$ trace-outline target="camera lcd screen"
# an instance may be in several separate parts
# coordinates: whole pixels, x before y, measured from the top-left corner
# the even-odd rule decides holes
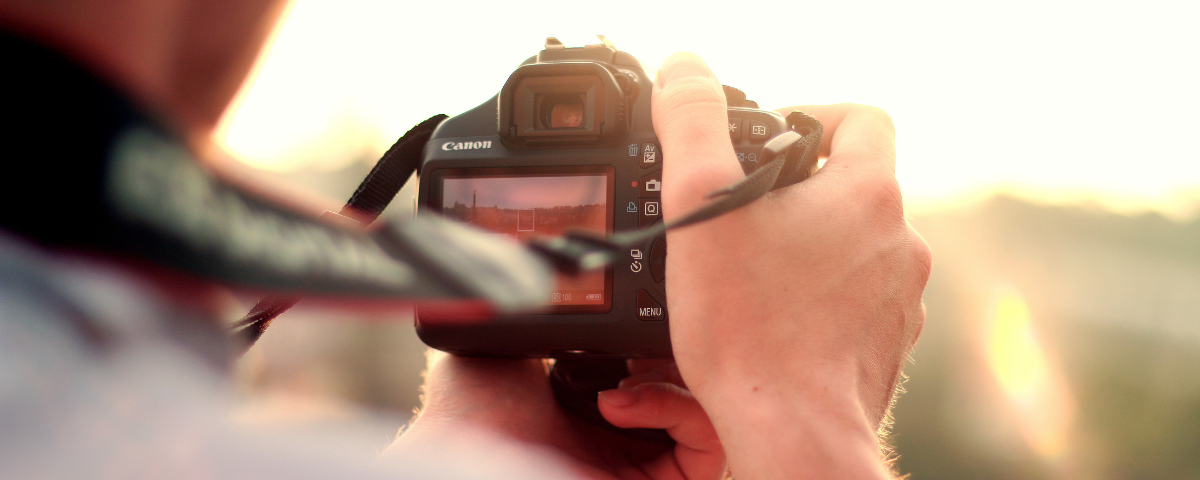
[[[492,169],[466,170],[445,173],[441,182],[441,213],[447,217],[523,241],[535,236],[558,236],[571,229],[580,229],[604,234],[612,231],[612,173],[585,167],[592,172],[507,175],[488,175]],[[547,302],[556,312],[579,311],[607,311],[610,305],[611,271],[599,270],[575,276],[558,275],[554,291]]]

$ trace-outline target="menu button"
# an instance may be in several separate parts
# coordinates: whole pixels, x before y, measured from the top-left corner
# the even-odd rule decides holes
[[[652,298],[646,290],[638,290],[636,305],[638,318],[644,321],[661,321],[666,319],[666,313],[663,306]]]

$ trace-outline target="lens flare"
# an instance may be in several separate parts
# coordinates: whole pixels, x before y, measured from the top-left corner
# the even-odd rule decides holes
[[[998,289],[994,297],[992,313],[985,329],[985,353],[991,372],[1004,393],[1016,416],[1016,426],[1033,451],[1045,460],[1053,462],[1061,458],[1066,447],[1074,410],[1074,405],[1061,373],[1039,340],[1029,309],[1023,297],[1011,288]]]

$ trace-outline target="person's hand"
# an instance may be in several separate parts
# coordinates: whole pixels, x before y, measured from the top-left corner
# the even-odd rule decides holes
[[[547,448],[567,460],[568,468],[585,478],[614,479],[618,478],[699,480],[721,478],[725,471],[724,453],[707,416],[684,386],[673,363],[657,362],[631,362],[630,369],[633,375],[621,383],[621,388],[602,392],[598,401],[601,412],[610,423],[623,428],[663,428],[678,442],[673,448],[631,439],[596,427],[565,412],[556,402],[550,386],[545,361],[466,358],[431,351],[424,393],[424,407],[414,422],[389,450],[401,450],[419,444],[435,443],[452,450],[457,448],[453,435],[466,431],[485,431],[507,444],[496,448],[511,448],[515,445],[527,445]]]
[[[894,131],[890,118],[879,109],[854,105],[795,107],[824,123],[822,155],[828,158],[822,169],[808,180],[773,193],[745,207],[709,221],[668,233],[667,294],[673,348],[681,375],[712,420],[729,457],[730,468],[738,479],[785,478],[849,478],[886,476],[875,436],[887,413],[905,361],[925,320],[921,296],[930,271],[931,257],[925,242],[907,225],[894,172]],[[663,202],[666,221],[706,204],[704,195],[744,177],[728,138],[726,102],[720,85],[706,65],[695,55],[675,54],[658,71],[653,92],[653,122],[664,153]]]

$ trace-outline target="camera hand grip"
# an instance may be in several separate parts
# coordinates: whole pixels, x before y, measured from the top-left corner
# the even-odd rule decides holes
[[[629,376],[625,358],[568,357],[557,359],[550,375],[551,386],[558,402],[565,410],[600,428],[638,440],[664,445],[674,445],[675,441],[663,429],[633,428],[619,428],[605,420],[599,410],[597,402],[599,392],[616,388],[621,380]]]

